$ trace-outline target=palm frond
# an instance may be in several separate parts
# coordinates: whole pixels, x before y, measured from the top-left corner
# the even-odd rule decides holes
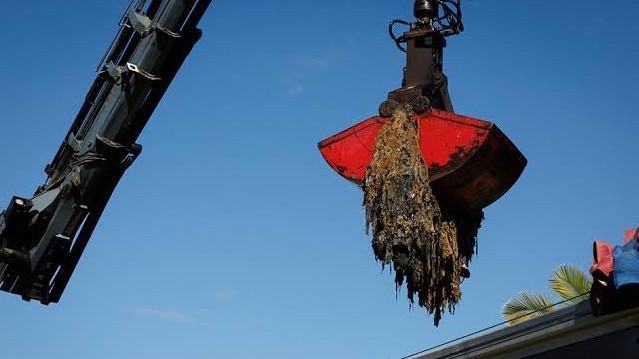
[[[511,325],[546,314],[553,311],[555,307],[548,297],[542,293],[538,293],[520,292],[506,302],[502,309],[502,313],[508,322]]]
[[[581,270],[571,265],[564,264],[555,269],[549,281],[550,288],[562,298],[569,301],[570,304],[577,303],[583,300],[583,294],[587,293],[590,291],[592,283],[592,279]]]

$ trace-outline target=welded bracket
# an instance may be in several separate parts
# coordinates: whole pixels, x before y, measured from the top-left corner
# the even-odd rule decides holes
[[[96,151],[100,156],[116,162],[124,169],[128,168],[140,154],[142,150],[142,146],[138,143],[134,143],[128,148],[121,144],[104,137],[96,135]]]
[[[73,133],[69,133],[68,138],[67,136],[66,143],[76,152],[78,152],[80,150],[82,142],[76,138],[76,137]]]
[[[178,33],[174,32],[159,25],[153,23],[151,19],[147,16],[135,10],[135,8],[130,8],[127,13],[127,17],[133,29],[143,37],[147,35],[156,30],[157,30],[164,34],[174,38],[178,38],[182,36]]]
[[[125,66],[118,66],[111,60],[106,66],[106,71],[111,78],[118,84],[122,78],[124,74],[132,72],[138,74],[151,81],[160,81],[162,77],[156,76],[145,70],[140,68],[135,64],[127,62]]]

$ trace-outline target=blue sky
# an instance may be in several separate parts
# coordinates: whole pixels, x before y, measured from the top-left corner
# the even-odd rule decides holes
[[[543,290],[554,266],[567,262],[588,269],[594,238],[620,241],[623,230],[638,225],[636,196],[639,120],[636,59],[639,54],[638,2],[625,0],[609,6],[593,0],[552,2],[499,0],[464,1],[465,33],[449,40],[444,63],[456,112],[495,122],[525,153],[530,163],[514,189],[488,208],[479,239],[479,254],[471,264],[472,278],[463,284],[463,299],[454,315],[445,315],[437,329],[421,309],[409,310],[404,291],[396,300],[392,276],[375,262],[365,230],[361,191],[334,173],[318,154],[317,142],[370,116],[389,91],[399,86],[404,58],[385,33],[392,18],[410,19],[413,1],[272,1],[215,1],[200,25],[205,34],[176,78],[139,140],[145,150],[120,183],[60,303],[45,307],[0,292],[0,345],[3,357],[182,359],[323,358],[399,358],[502,321],[500,306],[521,289]],[[93,69],[115,33],[117,22],[128,1],[54,1],[8,2],[0,16],[0,30],[3,34],[0,151],[0,199],[31,194],[45,179],[43,168],[53,157],[95,76]]]

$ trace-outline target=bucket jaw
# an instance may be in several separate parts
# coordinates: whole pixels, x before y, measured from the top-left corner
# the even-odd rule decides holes
[[[517,148],[494,123],[438,110],[432,109],[422,114],[414,114],[413,118],[418,126],[420,147],[423,158],[428,170],[432,188],[440,204],[448,210],[459,213],[485,208],[505,194],[516,183],[528,161]],[[390,118],[372,117],[319,142],[318,146],[321,154],[331,168],[344,178],[358,185],[363,185],[365,173],[373,158],[376,138],[379,131]]]

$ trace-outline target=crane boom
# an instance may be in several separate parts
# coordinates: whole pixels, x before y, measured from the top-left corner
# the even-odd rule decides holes
[[[31,198],[14,196],[7,207],[0,215],[0,290],[19,295],[25,300],[37,300],[44,304],[58,302],[92,234],[109,199],[126,170],[140,154],[142,147],[135,142],[186,58],[201,36],[201,30],[196,27],[212,0],[133,0],[119,22],[120,28],[98,66],[97,74],[76,117],[52,161],[45,169],[47,178],[44,184],[39,186]]]

